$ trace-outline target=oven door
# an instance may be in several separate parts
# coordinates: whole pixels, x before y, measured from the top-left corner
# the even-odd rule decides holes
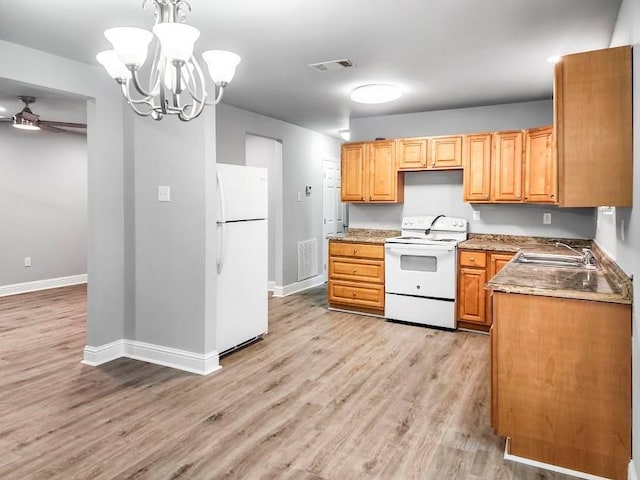
[[[385,245],[385,293],[445,299],[453,300],[455,296],[456,284],[456,246],[404,244],[391,243]]]

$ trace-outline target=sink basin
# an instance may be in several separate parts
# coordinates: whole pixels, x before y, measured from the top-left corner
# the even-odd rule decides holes
[[[533,264],[542,266],[559,267],[566,267],[592,270],[600,268],[595,263],[595,259],[593,265],[585,265],[583,258],[575,255],[569,255],[545,253],[526,252],[522,252],[515,258],[515,263]]]

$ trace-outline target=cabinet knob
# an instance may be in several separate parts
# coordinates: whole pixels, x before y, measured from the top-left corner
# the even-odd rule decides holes
[[[554,194],[552,194],[551,193],[550,198],[554,198]]]
[[[431,165],[433,167],[437,166],[436,165],[436,163],[434,160]]]
[[[485,194],[485,199],[489,199],[489,194]]]
[[[470,262],[475,262],[475,258],[473,257],[471,257],[469,258]]]
[[[357,271],[357,270],[355,267],[353,270],[354,275],[356,273]]]
[[[356,291],[353,291],[352,293],[353,297],[356,297]]]
[[[357,248],[354,248],[353,251],[354,256],[357,252]]]

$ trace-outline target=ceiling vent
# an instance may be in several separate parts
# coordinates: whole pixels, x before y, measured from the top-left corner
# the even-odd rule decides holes
[[[352,67],[353,63],[347,59],[339,59],[341,60],[336,60],[321,62],[308,65],[308,66],[317,71],[322,72],[341,70]]]

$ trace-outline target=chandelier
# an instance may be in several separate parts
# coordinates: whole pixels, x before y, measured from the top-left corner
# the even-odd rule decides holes
[[[143,0],[143,9],[149,4],[153,4],[155,20],[152,33],[145,29],[129,27],[109,28],[103,33],[114,49],[98,53],[95,59],[105,67],[107,72],[121,87],[122,92],[128,103],[137,114],[159,120],[165,115],[177,115],[181,121],[189,121],[199,116],[206,105],[214,105],[220,102],[224,89],[233,78],[235,70],[241,59],[235,53],[219,50],[205,51],[202,55],[214,85],[213,94],[210,98],[205,87],[205,76],[193,53],[194,44],[200,34],[198,29],[183,23],[191,7],[186,0]],[[139,76],[155,33],[157,40],[147,86],[142,86]]]

